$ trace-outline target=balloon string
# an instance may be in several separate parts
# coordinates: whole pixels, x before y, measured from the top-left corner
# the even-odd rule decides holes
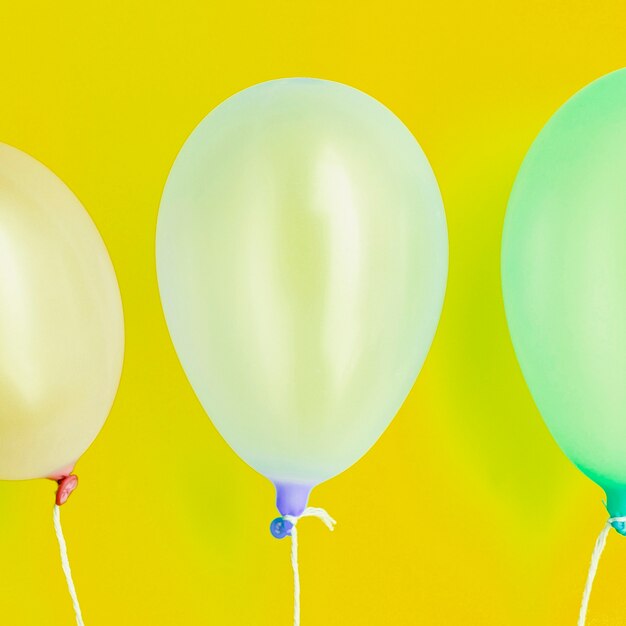
[[[336,522],[324,509],[316,507],[308,507],[298,516],[284,515],[283,519],[289,522],[293,525],[290,531],[291,537],[291,561],[294,578],[294,626],[300,626],[300,583],[298,559],[298,539],[297,522],[304,517],[316,517],[325,523],[325,525],[333,532]]]
[[[82,615],[76,591],[73,580],[67,551],[67,547],[62,528],[60,516],[60,507],[55,504],[53,515],[55,531],[59,546],[63,572],[64,572],[70,596],[72,600],[77,626],[84,626]]]
[[[596,574],[601,556],[605,547],[608,535],[614,522],[626,522],[626,517],[610,517],[607,521],[596,541],[592,555],[589,569],[581,604],[578,621],[578,626],[585,626],[589,602],[593,584]]]

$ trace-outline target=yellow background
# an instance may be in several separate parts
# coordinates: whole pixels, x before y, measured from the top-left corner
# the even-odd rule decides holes
[[[606,517],[599,490],[567,461],[547,432],[523,382],[507,334],[498,280],[500,235],[507,197],[525,151],[547,119],[571,94],[595,78],[626,63],[626,5],[618,1],[472,0],[452,2],[187,2],[19,2],[2,0],[0,15],[0,140],[21,148],[47,164],[78,195],[100,229],[116,267],[125,307],[127,342],[125,368],[116,404],[102,433],[78,465],[81,485],[62,513],[86,625],[291,624],[292,589],[288,542],[272,540],[267,527],[274,514],[272,486],[235,456],[208,421],[188,385],[168,337],[158,297],[154,258],[155,223],[161,191],[172,161],[186,136],[203,116],[230,94],[262,80],[295,75],[334,79],[360,88],[389,106],[416,134],[439,179],[447,214],[451,249],[448,291],[439,331],[420,377],[399,415],[372,451],[349,471],[315,490],[311,504],[326,507],[340,523],[332,535],[316,520],[301,523],[301,550],[303,625],[394,624],[574,625],[593,542]],[[0,484],[0,624],[68,626],[73,623],[52,528],[53,485],[45,481]],[[591,600],[591,625],[626,622],[623,567],[626,545],[612,532]]]

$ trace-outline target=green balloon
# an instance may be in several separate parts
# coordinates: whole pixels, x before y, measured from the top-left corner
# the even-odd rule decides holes
[[[575,95],[553,116],[533,144],[519,172],[510,199],[504,227],[502,247],[502,283],[507,320],[518,360],[534,399],[552,435],[575,465],[607,491],[609,513],[614,516],[626,514],[626,69],[602,77]]]

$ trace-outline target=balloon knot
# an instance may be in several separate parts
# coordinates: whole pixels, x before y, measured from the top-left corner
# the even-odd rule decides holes
[[[58,486],[56,494],[56,504],[59,506],[63,505],[67,501],[69,497],[76,488],[78,484],[78,477],[74,474],[70,474],[56,480]]]
[[[273,537],[277,539],[282,539],[291,534],[291,531],[293,527],[293,523],[283,517],[278,517],[273,520],[270,525],[270,531]]]
[[[626,517],[622,516],[613,516],[608,521],[617,532],[623,536],[626,536]]]

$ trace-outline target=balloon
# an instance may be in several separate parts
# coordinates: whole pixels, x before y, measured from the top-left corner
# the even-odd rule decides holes
[[[445,215],[435,177],[421,148],[403,124],[379,102],[346,85],[315,79],[284,79],[253,86],[228,99],[205,118],[184,144],[171,170],[162,196],[157,229],[157,267],[160,292],[168,327],[182,365],[202,405],[221,434],[242,459],[277,484],[280,512],[303,509],[311,487],[341,472],[360,458],[377,440],[404,401],[426,357],[438,323],[445,290],[448,254]]]
[[[583,472],[606,490],[611,516],[626,515],[626,70],[620,70],[592,83],[569,100],[545,126],[525,158],[512,192],[505,221],[502,249],[502,282],[507,319],[518,360],[534,399],[548,427],[563,451]]]
[[[92,221],[75,196],[55,175],[39,162],[15,148],[0,143],[0,479],[24,479],[62,476],[88,447],[103,425],[114,399],[121,372],[124,345],[122,308],[116,277],[105,247]]]

